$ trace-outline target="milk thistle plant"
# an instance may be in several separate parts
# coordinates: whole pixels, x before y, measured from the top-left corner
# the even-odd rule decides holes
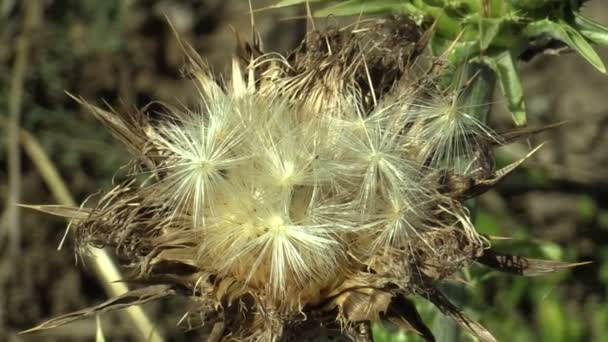
[[[276,6],[281,7],[304,3],[329,3],[314,13],[319,17],[373,14],[391,14],[409,17],[419,25],[432,24],[430,44],[433,55],[447,58],[450,70],[467,63],[470,73],[482,73],[475,81],[477,88],[493,89],[495,80],[499,85],[516,124],[521,125],[526,123],[526,108],[522,89],[515,63],[517,59],[527,60],[544,51],[555,53],[568,48],[574,50],[601,73],[606,73],[605,65],[590,44],[608,45],[608,29],[582,15],[580,11],[586,0],[343,0],[339,1],[317,0],[279,0]],[[471,101],[477,105],[490,104],[492,92],[482,91]],[[455,76],[449,70],[445,74],[448,84]],[[488,107],[481,107],[478,115],[484,117]]]
[[[427,66],[417,60],[428,40],[417,22],[406,19],[379,19],[344,28],[310,32],[300,47],[288,56],[262,53],[258,44],[246,45],[233,60],[231,77],[225,82],[216,81],[203,60],[184,43],[192,77],[198,88],[198,106],[192,107],[166,105],[165,114],[152,116],[143,112],[119,113],[99,109],[79,99],[134,156],[129,171],[90,208],[41,207],[37,208],[74,219],[76,243],[82,253],[87,246],[110,247],[130,272],[129,280],[147,285],[96,307],[48,321],[31,330],[51,328],[94,313],[174,295],[190,297],[192,304],[181,321],[189,325],[211,326],[209,341],[253,341],[304,340],[324,336],[341,336],[357,341],[371,341],[370,322],[387,322],[431,341],[435,338],[418,313],[411,298],[420,295],[481,341],[495,341],[487,330],[465,315],[436,286],[473,262],[504,272],[535,276],[575,265],[498,253],[492,249],[491,239],[476,232],[464,202],[490,189],[526,159],[496,171],[491,150],[533,133],[534,129],[498,133],[489,128],[465,100],[471,94],[464,77],[445,85],[445,60],[435,60]]]

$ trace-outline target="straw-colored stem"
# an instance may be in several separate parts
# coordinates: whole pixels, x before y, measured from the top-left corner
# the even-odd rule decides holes
[[[40,20],[41,9],[39,1],[26,1],[22,30],[16,40],[15,49],[15,58],[11,74],[8,102],[7,149],[8,177],[8,189],[6,221],[6,230],[8,242],[8,253],[13,257],[19,254],[21,241],[20,220],[20,210],[17,205],[21,200],[21,160],[18,139],[21,115],[25,78],[26,78],[30,46],[30,37]]]
[[[27,155],[32,161],[39,171],[43,179],[58,202],[63,205],[70,206],[76,206],[76,204],[54,165],[47,156],[42,147],[33,136],[24,130],[19,131],[19,139]],[[91,248],[90,251],[92,256],[91,260],[94,267],[95,274],[98,276],[106,291],[110,296],[115,297],[123,294],[127,292],[128,288],[125,283],[119,282],[122,278],[120,272],[108,253],[104,249]],[[140,306],[132,306],[126,309],[126,314],[137,331],[138,337],[140,341],[161,342],[163,339]]]

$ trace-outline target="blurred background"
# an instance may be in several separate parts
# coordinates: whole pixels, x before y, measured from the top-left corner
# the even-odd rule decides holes
[[[111,187],[113,175],[129,158],[125,151],[88,112],[65,94],[65,90],[102,107],[107,105],[119,111],[131,111],[157,101],[192,103],[195,93],[191,83],[180,76],[185,59],[166,20],[208,60],[217,74],[224,74],[235,47],[235,32],[247,41],[251,36],[248,2],[243,0],[0,0],[0,341],[94,341],[96,325],[94,318],[31,336],[15,334],[45,319],[100,303],[108,297],[90,267],[77,263],[69,237],[61,250],[57,250],[65,231],[66,221],[15,206],[11,203],[58,203],[70,195],[80,204],[91,193]],[[501,166],[524,156],[531,146],[547,141],[539,153],[497,189],[482,196],[475,224],[482,233],[514,238],[497,243],[506,250],[528,256],[571,261],[594,261],[589,265],[551,276],[529,279],[490,273],[473,266],[464,275],[469,281],[459,299],[471,316],[478,319],[502,341],[608,341],[608,113],[608,79],[573,53],[556,56],[542,55],[521,66],[531,127],[569,119],[571,123],[519,144],[501,148],[496,155]],[[306,29],[302,8],[259,11],[254,19],[268,51],[285,52],[298,44]],[[146,305],[154,322],[170,341],[196,340],[201,332],[187,332],[176,324],[186,309],[185,303],[177,300]],[[107,341],[134,341],[133,329],[120,313],[104,314],[101,319]],[[501,97],[496,97],[490,125],[498,130],[513,127]],[[608,2],[592,0],[583,13],[604,25],[608,24]],[[71,193],[57,193],[47,179],[55,171]],[[378,330],[378,340],[415,340],[397,336]],[[437,320],[431,307],[420,301],[425,317]],[[272,0],[253,0],[254,8],[265,8]],[[599,49],[606,63],[608,51]]]

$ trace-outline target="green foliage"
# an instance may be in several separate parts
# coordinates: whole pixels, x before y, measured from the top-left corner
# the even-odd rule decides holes
[[[608,28],[583,17],[579,12],[580,2],[568,0],[342,0],[331,4],[315,12],[316,16],[357,16],[367,14],[396,14],[408,16],[418,24],[434,30],[430,45],[433,56],[442,56],[448,60],[447,86],[461,85],[461,79],[453,76],[463,73],[460,66],[468,64],[466,75],[477,75],[466,91],[462,99],[464,105],[479,118],[485,121],[495,82],[499,84],[515,123],[521,125],[526,124],[526,108],[522,86],[516,65],[517,60],[531,45],[540,52],[548,41],[557,40],[575,51],[600,72],[606,74],[606,68],[591,44],[608,45]],[[466,292],[468,312],[473,316],[483,312],[482,321],[490,330],[507,340],[524,341],[539,339],[543,341],[581,341],[594,337],[597,341],[608,335],[608,307],[595,302],[593,306],[593,322],[589,323],[584,317],[574,317],[568,312],[567,297],[560,291],[559,282],[569,279],[567,273],[536,279],[515,278],[486,271],[473,267],[466,278],[472,285]],[[546,242],[530,241],[530,229],[521,226],[513,235],[521,240],[509,241],[509,251],[516,254],[540,257],[554,260],[575,258],[574,250]],[[481,210],[476,217],[476,226],[481,233],[500,236],[505,228],[501,224],[510,213],[491,213]],[[608,230],[608,212],[597,213],[597,206],[591,197],[581,197],[577,204],[581,221],[588,222],[597,219],[600,225]],[[431,307],[425,319],[436,318],[435,331],[442,341],[462,340],[447,321]],[[519,173],[520,183],[546,186],[548,181],[543,170],[532,168]],[[392,335],[389,330],[377,326],[373,331],[377,341],[419,341],[417,336]],[[487,312],[487,292],[481,283],[492,283],[493,292],[500,295],[492,299],[493,309]],[[307,0],[282,0],[277,3],[278,7],[302,3]],[[604,286],[608,285],[608,266],[603,262],[602,274]],[[528,315],[522,314],[521,307],[531,302],[536,304]],[[608,249],[604,248],[601,260],[608,261]],[[591,325],[591,337],[582,333]],[[463,295],[451,293],[453,300]],[[309,3],[328,2],[324,0],[314,0]]]
[[[553,21],[548,19],[544,19],[534,22],[533,22],[526,26],[524,32],[526,36],[534,37],[539,36],[546,35],[559,40],[563,42],[576,51],[600,72],[607,73],[604,65],[600,58],[594,50],[589,41],[585,38],[583,34],[564,20]]]
[[[467,281],[464,306],[470,316],[479,317],[482,324],[495,334],[499,340],[514,341],[575,341],[604,340],[608,334],[608,306],[602,297],[592,296],[583,303],[576,303],[579,309],[574,309],[567,284],[578,281],[572,271],[534,278],[516,277],[495,272],[473,265],[460,276]],[[491,212],[482,208],[475,217],[475,225],[480,233],[493,236],[503,236],[512,235],[515,239],[505,241],[497,240],[492,242],[495,248],[515,254],[551,260],[577,260],[577,246],[564,246],[552,242],[535,240],[535,227],[521,226],[512,231],[512,223],[507,218],[516,216],[511,211]],[[608,213],[592,196],[584,195],[575,200],[578,222],[590,224],[597,221],[599,226],[608,229]],[[599,281],[605,292],[603,296],[608,295],[608,246],[599,246],[593,253],[599,269]],[[546,186],[551,184],[545,177],[541,182],[538,175],[543,172],[535,168],[519,170],[515,176],[537,185]],[[381,341],[421,341],[418,337],[411,334],[404,340],[399,336],[392,339],[390,330],[378,328],[374,331]],[[416,304],[425,311],[424,319],[439,321],[441,316],[434,308],[425,308],[423,300]],[[433,326],[438,338],[441,331],[449,331],[450,327],[448,323]],[[460,336],[455,341],[467,341],[469,336]],[[506,164],[512,160],[502,160],[501,163]],[[451,294],[451,300],[456,301],[455,295]],[[454,340],[442,338],[437,341]]]
[[[512,115],[514,122],[518,125],[523,125],[527,122],[526,115],[526,109],[524,100],[523,91],[519,77],[515,67],[515,61],[512,53],[508,50],[504,50],[495,55],[486,56],[476,59],[478,60],[492,69],[497,76],[502,93],[506,96],[508,107]]]
[[[29,85],[25,88],[24,96],[25,110],[21,124],[27,131],[41,131],[37,136],[45,147],[45,151],[51,156],[61,170],[80,170],[83,164],[95,161],[96,167],[91,171],[107,177],[92,177],[96,179],[105,179],[98,186],[108,185],[110,181],[109,175],[127,160],[125,153],[121,153],[122,149],[116,148],[117,144],[105,130],[99,130],[96,122],[92,117],[80,115],[81,108],[76,106],[65,94],[65,90],[76,93],[81,93],[90,90],[74,87],[87,87],[95,81],[79,82],[80,74],[74,74],[75,69],[82,71],[83,60],[87,61],[120,56],[126,43],[124,35],[127,18],[127,4],[131,1],[112,0],[99,2],[95,0],[58,0],[49,5],[44,29],[35,40],[36,52],[33,58],[36,67],[30,67]],[[0,90],[0,108],[6,101],[8,93]],[[103,100],[94,97],[94,101]]]
[[[334,15],[339,16],[392,13],[408,16],[419,24],[433,24],[434,33],[431,43],[433,54],[437,56],[445,55],[451,64],[456,65],[472,62],[485,64],[494,71],[501,90],[507,100],[508,107],[516,124],[521,125],[526,124],[526,109],[523,92],[515,61],[532,45],[540,50],[548,38],[560,41],[575,51],[602,73],[606,73],[606,68],[590,43],[608,45],[608,28],[583,17],[579,12],[580,2],[569,0],[411,0],[343,0],[314,12],[318,16]],[[279,7],[288,6],[306,2],[306,0],[281,0],[275,5]],[[310,2],[328,2],[325,0],[315,0]]]
[[[581,196],[581,197],[578,201],[577,205],[579,214],[582,219],[587,222],[591,221],[593,218],[596,210],[596,206],[592,198],[588,196]]]

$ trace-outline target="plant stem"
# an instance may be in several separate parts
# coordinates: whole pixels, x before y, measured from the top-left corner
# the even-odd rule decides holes
[[[39,171],[43,179],[58,202],[63,205],[70,206],[77,206],[75,202],[53,163],[50,160],[40,145],[32,135],[22,129],[19,133],[19,139],[26,153],[32,161]],[[91,258],[95,273],[99,278],[107,293],[112,297],[116,297],[128,292],[128,287],[124,282],[120,282],[122,276],[111,257],[104,249],[90,248]],[[136,331],[136,336],[137,340],[152,342],[161,342],[164,340],[140,306],[131,306],[126,309],[126,315],[133,325]]]
[[[20,211],[17,205],[21,200],[21,158],[18,141],[25,80],[26,79],[30,48],[30,37],[40,21],[41,9],[41,1],[31,0],[26,2],[25,6],[24,21],[22,27],[22,31],[16,40],[15,59],[12,69],[8,103],[8,128],[7,136],[8,176],[9,188],[7,202],[7,211],[8,251],[10,256],[14,257],[19,254],[21,242]]]

